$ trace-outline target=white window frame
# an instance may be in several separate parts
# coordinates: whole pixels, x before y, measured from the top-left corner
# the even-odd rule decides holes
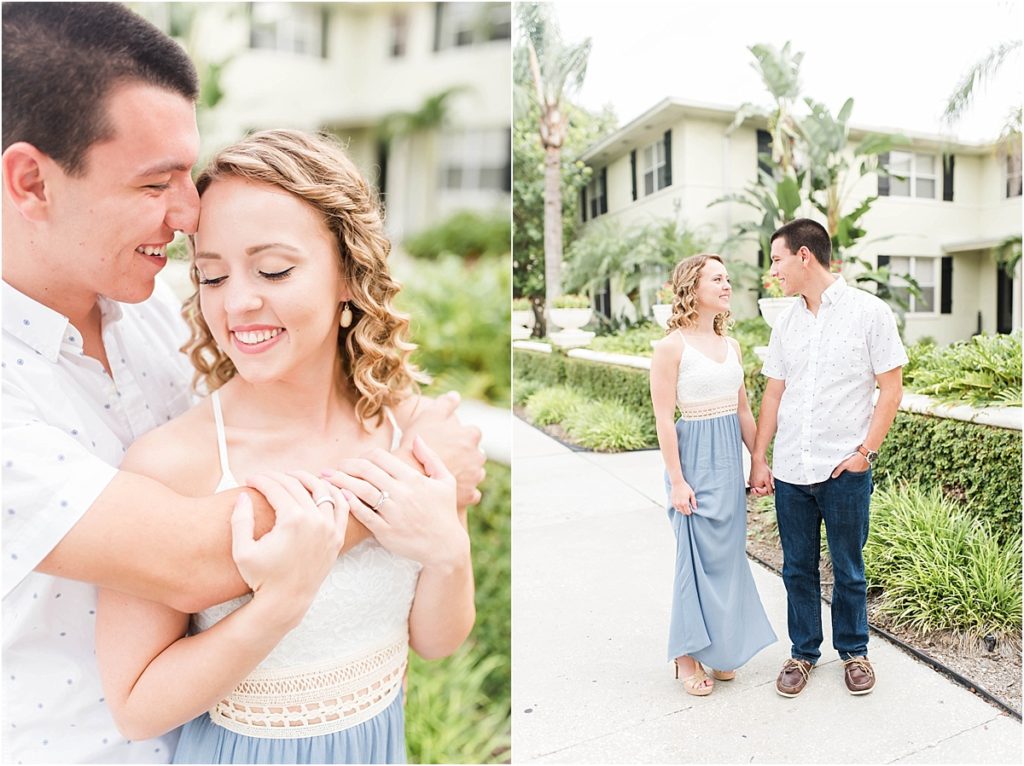
[[[917,305],[918,300],[916,296],[908,294],[908,303],[907,316],[924,317],[939,316],[941,307],[941,256],[924,256],[890,255],[888,266],[890,270],[890,289],[900,289],[905,285],[905,281],[898,275],[909,274],[917,280],[916,272],[918,263],[928,261],[932,262],[932,284],[921,286],[933,289],[931,311],[918,310]],[[907,268],[894,266],[894,261],[902,261],[907,260]]]
[[[409,32],[409,13],[405,10],[395,10],[390,15],[388,22],[388,57],[395,59],[405,57],[407,53]]]
[[[508,193],[501,180],[498,185],[484,184],[485,174],[497,174],[502,180],[507,172],[508,152],[508,128],[488,127],[449,131],[442,135],[441,158],[439,169],[439,189],[444,192],[463,192]],[[458,169],[459,184],[451,184],[449,171]],[[505,146],[505,154],[499,158],[496,148],[500,145]]]
[[[438,36],[438,50],[444,50],[474,46],[494,41],[509,40],[511,36],[511,7],[509,3],[451,2],[444,2],[441,7],[440,16],[441,27]]]
[[[640,152],[641,158],[640,178],[638,180],[641,196],[648,196],[668,187],[667,183],[659,187],[659,181],[665,179],[665,173],[660,171],[666,168],[665,146],[664,137],[643,147]],[[652,181],[651,190],[647,191],[647,179],[650,174]],[[659,150],[661,155],[659,161]],[[650,151],[650,157],[647,156]]]
[[[1008,154],[1004,165],[1006,178],[1005,191],[1006,200],[1022,196],[1022,159],[1020,154],[1014,151]]]
[[[942,158],[938,155],[925,152],[915,152],[892,150],[890,154],[889,161],[890,179],[889,196],[933,200],[941,200],[942,168]],[[909,158],[909,169],[904,180],[897,179],[892,169],[896,155]],[[932,182],[933,192],[929,197],[918,193],[918,180]],[[926,172],[918,168],[920,158],[927,158],[932,159],[932,172]],[[907,183],[907,193],[900,193],[896,192],[897,184]]]
[[[325,19],[318,5],[299,3],[271,2],[260,2],[251,4],[250,33],[250,48],[257,50],[271,50],[318,58],[324,58],[323,41]],[[261,44],[255,45],[256,37],[260,38]]]

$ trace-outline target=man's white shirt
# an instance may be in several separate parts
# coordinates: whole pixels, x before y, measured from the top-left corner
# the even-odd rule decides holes
[[[84,354],[81,335],[67,318],[29,298],[4,282],[2,371],[3,387],[3,762],[169,762],[177,732],[158,739],[129,743],[118,732],[104,700],[95,655],[96,586],[33,572],[112,480],[128,446],[140,435],[184,412],[194,400],[189,387],[192,369],[179,349],[188,335],[175,297],[159,282],[155,296],[140,305],[120,304],[101,298],[102,336],[112,375],[107,375],[98,361]]]
[[[849,286],[841,275],[824,292],[816,318],[807,307],[802,297],[780,316],[773,327],[762,375],[785,381],[773,451],[772,471],[775,478],[792,484],[809,485],[827,480],[836,466],[854,453],[866,436],[873,411],[873,397],[876,386],[875,376],[906,364],[908,360],[892,310],[878,297]]]

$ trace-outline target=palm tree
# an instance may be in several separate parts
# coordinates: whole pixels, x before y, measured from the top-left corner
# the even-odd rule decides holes
[[[569,125],[568,112],[562,101],[582,85],[591,48],[590,37],[578,43],[566,43],[562,38],[550,3],[523,3],[516,6],[518,20],[523,40],[516,53],[517,112],[526,113],[526,98],[538,107],[538,132],[545,156],[544,214],[545,314],[561,291],[562,233],[561,152]]]
[[[1011,56],[1021,48],[1022,41],[1018,39],[1003,42],[993,48],[966,71],[958,84],[947,100],[944,116],[945,121],[951,126],[956,124],[964,115],[973,103],[978,88],[996,75]],[[1001,133],[1001,138],[1008,140],[1015,136],[1019,138],[1021,131],[1021,104],[1014,104]]]

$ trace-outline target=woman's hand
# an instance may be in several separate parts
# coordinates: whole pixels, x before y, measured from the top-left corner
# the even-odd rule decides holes
[[[246,483],[264,495],[275,510],[275,526],[258,540],[253,540],[254,522],[252,503],[247,494],[239,495],[232,517],[232,555],[242,577],[253,591],[255,598],[275,598],[288,607],[286,618],[300,620],[336,560],[344,540],[350,508],[343,494],[333,485],[306,472],[296,471],[288,474],[273,472],[250,477]]]
[[[459,520],[456,505],[456,481],[440,458],[419,436],[413,441],[413,454],[425,470],[426,476],[384,450],[372,450],[366,458],[349,459],[342,461],[337,471],[325,471],[322,475],[343,491],[353,515],[364,524],[382,545],[391,552],[418,561],[426,568],[449,569],[459,566],[468,559],[469,537]]]
[[[680,483],[674,483],[671,485],[670,500],[673,507],[679,512],[685,515],[691,515],[697,507],[696,497],[690,485],[684,481]]]

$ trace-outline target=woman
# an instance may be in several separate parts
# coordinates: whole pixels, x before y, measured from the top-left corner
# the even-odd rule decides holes
[[[666,470],[666,487],[669,498],[668,513],[676,538],[676,567],[669,638],[669,659],[674,660],[676,677],[682,676],[685,692],[698,697],[712,693],[715,679],[725,681],[735,678],[735,671],[761,649],[776,640],[757,593],[745,554],[746,511],[741,444],[752,448],[756,427],[745,393],[739,343],[725,335],[731,297],[729,279],[720,255],[700,254],[679,262],[672,275],[673,306],[666,337],[656,344],[652,359],[650,386],[659,444]],[[677,405],[682,416],[673,423]],[[709,679],[703,665],[713,669]]]
[[[428,477],[389,454],[417,403],[414,388],[418,375],[407,360],[413,346],[404,340],[408,321],[390,305],[399,288],[386,269],[388,246],[375,198],[352,163],[334,142],[292,131],[266,131],[248,137],[219,153],[197,180],[203,210],[193,243],[195,294],[184,307],[193,332],[188,348],[200,385],[214,393],[191,410],[134,444],[123,467],[152,475],[184,494],[196,496],[239,486],[241,478],[276,502],[279,525],[322,517],[323,550],[276,550],[270,536],[252,541],[252,508],[243,493],[233,519],[235,563],[254,593],[191,616],[173,609],[113,592],[101,592],[97,631],[97,650],[109,705],[122,731],[132,740],[154,736],[186,722],[175,755],[176,762],[405,762],[402,686],[408,645],[425,657],[445,656],[461,645],[474,620],[472,572],[465,524],[456,511],[453,478],[420,439],[413,448]],[[345,473],[270,473],[274,468],[341,466]],[[342,537],[348,551],[336,556]]]

